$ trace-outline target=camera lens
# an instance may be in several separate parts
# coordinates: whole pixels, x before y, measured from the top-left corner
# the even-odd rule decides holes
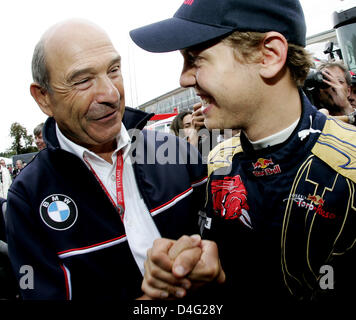
[[[304,86],[307,88],[313,88],[324,89],[329,88],[329,85],[323,81],[324,79],[327,80],[320,71],[311,70],[306,78]]]

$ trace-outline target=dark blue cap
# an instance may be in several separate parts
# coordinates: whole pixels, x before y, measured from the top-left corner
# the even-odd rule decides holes
[[[172,18],[148,25],[131,31],[130,35],[133,41],[140,47],[151,52],[165,52],[183,49],[196,45],[221,37],[226,36],[234,31],[252,31],[261,32],[276,31],[284,35],[289,43],[299,45],[305,47],[306,29],[304,14],[299,0],[185,0],[181,7],[177,11]]]

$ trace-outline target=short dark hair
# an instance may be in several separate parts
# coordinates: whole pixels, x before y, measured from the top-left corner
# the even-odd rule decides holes
[[[177,136],[179,136],[179,130],[182,129],[183,129],[183,120],[185,116],[193,113],[190,111],[182,111],[184,112],[180,112],[173,120],[170,126],[170,130]]]

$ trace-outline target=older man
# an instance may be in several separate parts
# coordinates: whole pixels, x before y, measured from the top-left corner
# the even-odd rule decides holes
[[[311,65],[310,57],[304,49],[306,29],[303,11],[298,0],[193,0],[184,2],[172,18],[133,30],[130,37],[142,48],[154,52],[181,50],[184,61],[180,82],[183,87],[194,87],[203,104],[204,123],[208,129],[241,129],[241,136],[232,138],[212,150],[209,157],[209,183],[203,236],[217,241],[222,265],[226,274],[226,286],[216,297],[232,300],[240,311],[248,301],[254,306],[268,299],[272,306],[290,298],[311,300],[328,296],[345,299],[355,288],[355,265],[356,207],[355,198],[356,164],[355,127],[325,116],[313,107],[300,89]],[[143,289],[148,294],[157,298],[162,291],[172,292],[178,279],[209,281],[220,279],[221,265],[203,248],[200,260],[194,256],[200,252],[189,252],[195,246],[185,238],[176,242],[169,239],[160,239],[149,252]]]
[[[33,131],[35,139],[35,143],[39,151],[44,149],[46,146],[46,145],[43,139],[42,132],[44,124],[45,123],[41,123],[35,127]]]
[[[104,31],[88,21],[68,20],[51,27],[43,36],[34,51],[32,68],[34,81],[30,88],[31,93],[43,112],[49,116],[43,128],[43,134],[47,148],[41,151],[16,180],[9,194],[8,203],[8,233],[9,253],[14,270],[19,279],[22,296],[26,299],[132,299],[142,296],[141,285],[146,252],[155,239],[162,236],[176,238],[185,233],[190,234],[195,232],[206,174],[196,150],[174,136],[141,130],[151,116],[140,111],[125,107],[125,98],[121,66],[121,58]],[[167,163],[154,161],[159,147],[174,146],[176,156]],[[185,153],[187,161],[183,164],[178,161],[179,151]],[[25,266],[27,281],[21,281],[24,271]],[[135,127],[132,138],[130,134]]]
[[[7,199],[8,189],[10,188],[12,181],[10,173],[6,166],[6,163],[4,159],[0,159],[0,197]]]

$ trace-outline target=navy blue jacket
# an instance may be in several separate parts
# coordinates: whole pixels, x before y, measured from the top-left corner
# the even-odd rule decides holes
[[[21,266],[26,265],[33,267],[34,279],[34,289],[24,287],[21,292],[24,299],[134,299],[141,295],[142,276],[129,248],[123,224],[118,213],[92,173],[79,157],[60,149],[56,135],[54,118],[49,118],[45,123],[44,136],[47,146],[26,167],[17,178],[9,191],[7,212],[8,220],[7,230],[10,257],[15,273],[19,280],[25,275],[20,273]],[[134,171],[140,192],[162,236],[175,239],[184,234],[198,233],[197,214],[203,201],[206,176],[206,169],[201,163],[197,150],[182,140],[174,136],[153,131],[141,130],[151,116],[139,110],[126,108],[123,121],[127,129],[137,128],[132,153],[136,160]],[[169,146],[176,150],[175,163],[167,164],[150,163],[157,150],[161,150]],[[177,164],[180,153],[186,153],[188,164]],[[191,156],[199,161],[189,165]]]

